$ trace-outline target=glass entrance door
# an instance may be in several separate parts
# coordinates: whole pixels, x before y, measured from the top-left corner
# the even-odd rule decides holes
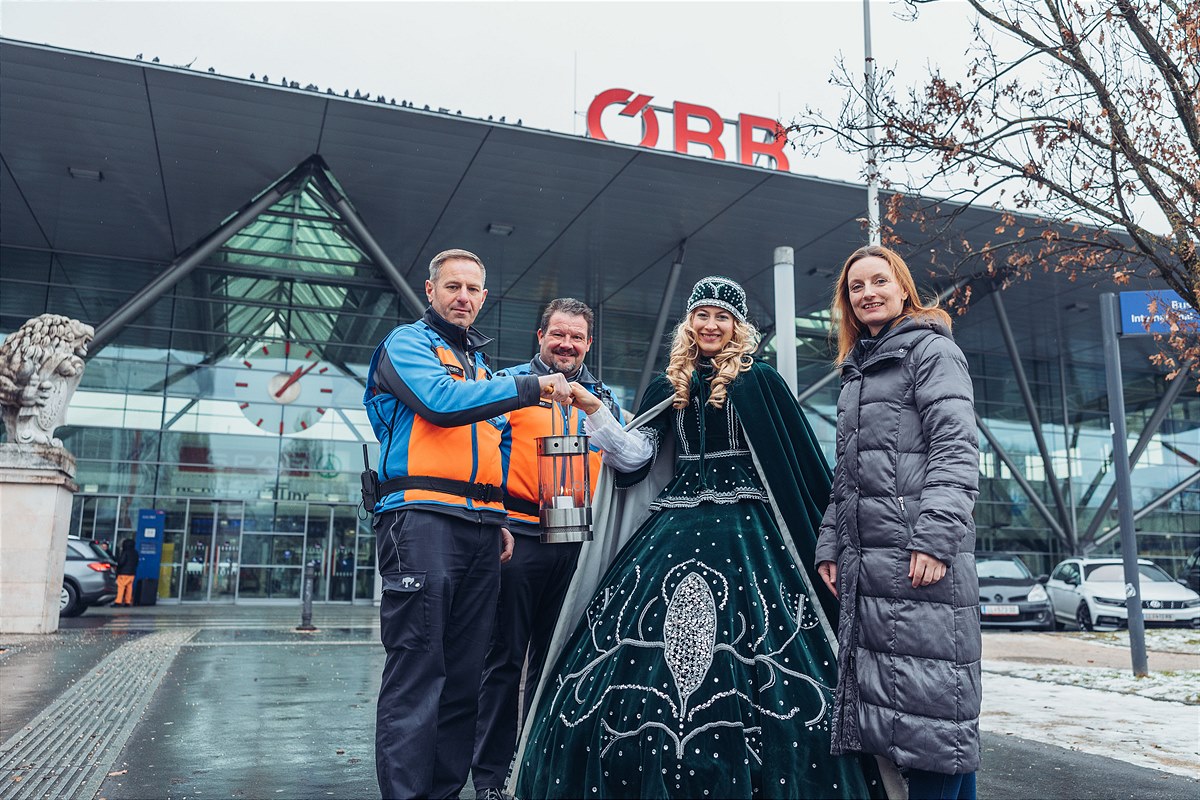
[[[189,508],[183,543],[183,577],[180,597],[182,601],[213,602],[231,602],[235,599],[241,544],[242,507],[241,502],[191,501]]]
[[[192,502],[186,529],[186,540],[184,544],[183,575],[181,601],[207,601],[211,573],[213,542],[216,519],[216,504],[209,502]]]
[[[328,573],[327,584],[329,588],[328,600],[338,602],[350,602],[354,600],[356,551],[357,507],[341,505],[333,507],[333,517],[330,532],[330,544],[327,551]]]

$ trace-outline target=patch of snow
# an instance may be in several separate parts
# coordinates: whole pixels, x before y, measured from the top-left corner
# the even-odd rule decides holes
[[[1146,647],[1149,652],[1165,652],[1200,655],[1200,630],[1175,628],[1155,628],[1145,630],[1145,639]],[[1129,635],[1126,629],[1116,631],[1096,631],[1090,632],[1082,631],[1060,634],[1092,643],[1121,648],[1129,650]]]
[[[1200,679],[1200,671],[1161,675],[1142,692],[1140,681],[1111,669],[1075,667],[1051,667],[1010,662],[984,661],[983,698],[980,726],[983,730],[1002,735],[1013,735],[1200,780],[1200,705],[1146,697],[1145,692],[1161,692],[1165,694],[1195,692]],[[1136,694],[1122,687],[1128,682]]]
[[[1194,705],[1200,705],[1200,670],[1173,671],[1153,671],[1144,678],[1136,678],[1130,669],[1116,669],[1104,667],[1081,667],[1033,664],[1007,661],[983,661],[983,671],[1062,685],[1069,685]]]

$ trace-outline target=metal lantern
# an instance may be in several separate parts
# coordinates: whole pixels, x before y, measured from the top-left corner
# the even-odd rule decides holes
[[[552,435],[537,438],[537,456],[539,487],[539,514],[541,526],[541,542],[546,543],[567,543],[591,541],[592,508],[590,486],[588,437],[584,435]]]

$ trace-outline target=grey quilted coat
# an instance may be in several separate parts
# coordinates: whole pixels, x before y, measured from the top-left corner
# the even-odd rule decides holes
[[[981,699],[978,582],[974,559],[975,531],[972,513],[978,486],[978,441],[973,409],[973,391],[965,358],[942,322],[925,317],[904,319],[886,333],[860,365],[853,354],[843,363],[837,422],[836,465],[831,502],[824,515],[815,562],[836,561],[839,599],[839,677],[834,710],[832,753],[859,751],[886,756],[899,765],[950,774],[974,772],[979,764],[978,719]],[[914,589],[908,576],[911,550],[929,554],[949,565],[945,576],[935,584]]]

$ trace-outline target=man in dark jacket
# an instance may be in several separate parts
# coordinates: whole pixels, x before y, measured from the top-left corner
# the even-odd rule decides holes
[[[501,589],[493,637],[487,656],[481,692],[472,771],[473,784],[480,800],[503,798],[502,791],[515,750],[518,730],[518,698],[524,685],[524,703],[520,719],[527,717],[556,621],[576,564],[582,542],[542,543],[538,503],[537,437],[566,433],[585,434],[584,417],[576,408],[534,406],[511,412],[506,437],[512,439],[502,450],[505,460],[505,502],[510,528],[518,540],[512,559],[501,567]],[[497,376],[562,374],[568,381],[578,382],[605,402],[616,419],[621,419],[621,411],[611,391],[590,372],[583,362],[592,344],[593,311],[584,303],[571,297],[552,300],[543,311],[537,334],[539,351],[531,361],[497,372]],[[600,472],[600,452],[591,453],[590,474],[593,489]]]

